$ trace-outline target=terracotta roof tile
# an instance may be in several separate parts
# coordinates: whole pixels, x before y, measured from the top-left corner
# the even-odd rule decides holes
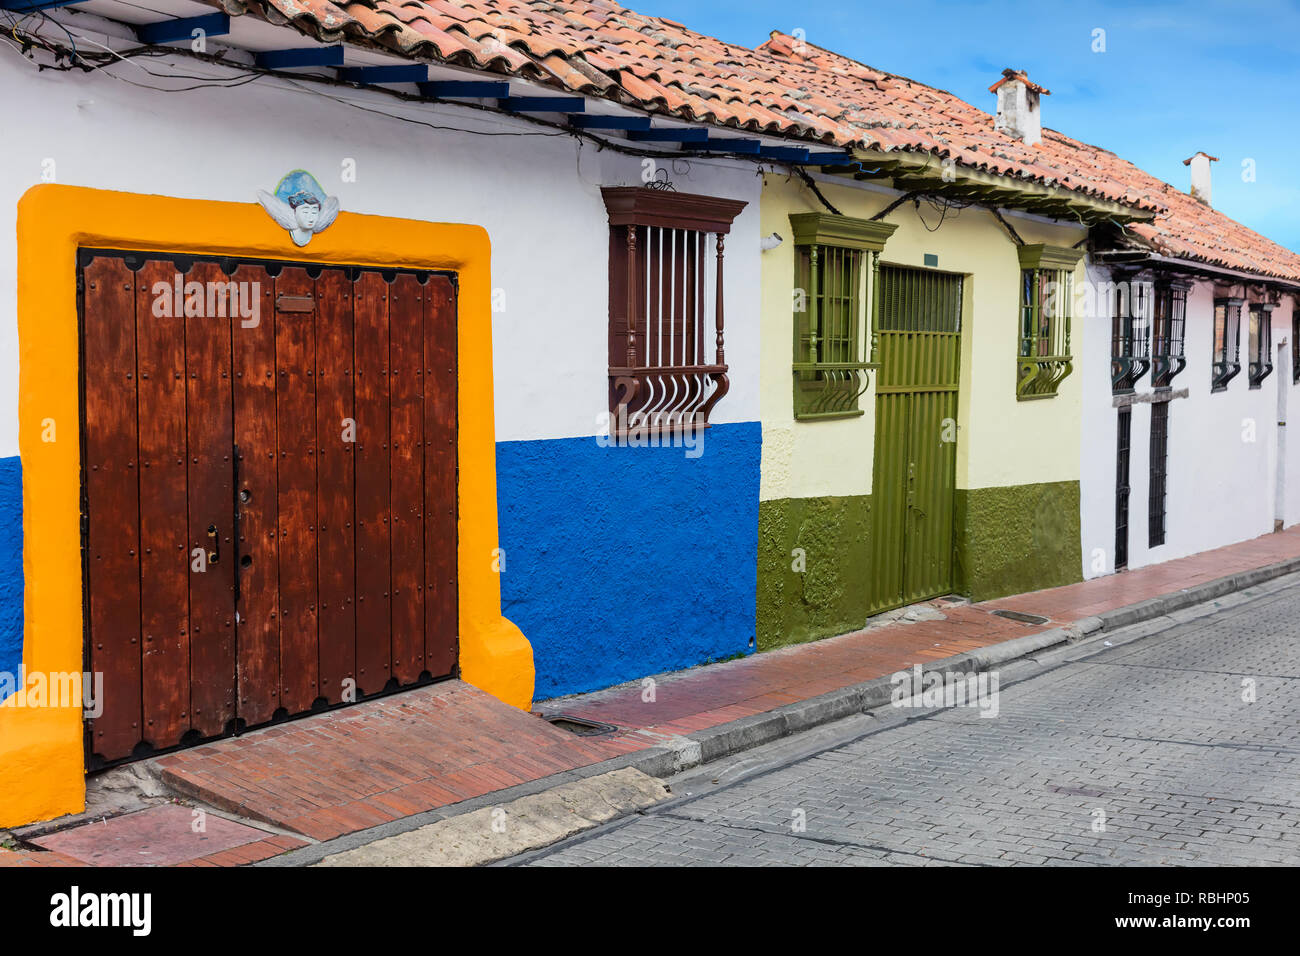
[[[207,0],[233,14],[252,11],[275,23],[287,23],[326,42],[359,41],[416,59],[450,63],[538,81],[569,92],[603,96],[651,111],[743,130],[818,139],[827,145],[933,153],[972,169],[1046,184],[1158,214],[1154,222],[1129,226],[1130,239],[1162,253],[1274,276],[1300,279],[1300,257],[1106,151],[1045,129],[1041,144],[1031,147],[994,128],[992,115],[947,92],[896,76],[779,33],[753,50],[699,34],[667,19],[643,16],[606,0],[342,0]]]

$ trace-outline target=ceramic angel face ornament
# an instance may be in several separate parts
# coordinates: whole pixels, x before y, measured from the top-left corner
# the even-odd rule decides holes
[[[258,189],[256,198],[278,224],[289,231],[294,243],[299,246],[305,246],[314,234],[321,232],[331,224],[337,216],[340,208],[338,197],[327,197],[316,179],[307,171],[299,169],[289,172],[278,184],[274,195]]]

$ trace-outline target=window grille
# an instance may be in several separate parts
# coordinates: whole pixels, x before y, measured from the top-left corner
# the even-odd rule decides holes
[[[1082,256],[1081,250],[1035,244],[1019,246],[1021,273],[1021,310],[1016,393],[1019,400],[1055,397],[1060,383],[1072,372],[1071,321],[1073,306],[1073,271]]]
[[[1127,568],[1128,559],[1130,477],[1131,405],[1119,408],[1117,416],[1116,497],[1115,528],[1115,551],[1114,566],[1116,571]]]
[[[1220,298],[1215,301],[1212,373],[1212,391],[1226,390],[1228,384],[1240,371],[1239,352],[1240,340],[1240,313],[1244,300],[1239,298]]]
[[[1148,547],[1162,546],[1165,541],[1168,432],[1169,409],[1170,405],[1168,401],[1152,403],[1149,456]]]
[[[820,213],[791,215],[795,252],[793,397],[795,419],[804,420],[850,417],[863,414],[858,402],[869,386],[869,371],[875,367],[876,323],[879,310],[879,255],[895,225]]]
[[[1266,303],[1257,303],[1250,306],[1248,329],[1248,377],[1250,389],[1258,388],[1273,370],[1271,336],[1271,318],[1274,305]]]
[[[1293,307],[1291,329],[1291,343],[1292,365],[1293,384],[1300,383],[1300,303]]]
[[[724,270],[725,234],[747,203],[644,187],[610,187],[602,190],[609,218],[609,399],[612,435],[653,434],[708,427],[708,415],[729,389],[724,338]]]
[[[1165,282],[1156,286],[1155,292],[1151,347],[1152,365],[1152,385],[1156,388],[1171,388],[1172,380],[1185,368],[1184,339],[1187,295],[1190,287],[1187,283]]]
[[[1131,392],[1150,366],[1148,338],[1153,307],[1153,294],[1150,282],[1134,278],[1121,282],[1115,290],[1112,305],[1112,345],[1111,372],[1113,392]]]

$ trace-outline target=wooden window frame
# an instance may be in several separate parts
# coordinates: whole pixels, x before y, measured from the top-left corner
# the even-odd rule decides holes
[[[870,384],[870,372],[876,366],[876,326],[879,309],[879,256],[897,225],[831,214],[815,212],[790,215],[795,251],[795,296],[793,320],[793,411],[795,420],[806,421],[851,418],[864,414],[858,403]],[[827,276],[845,277],[839,296],[839,315],[832,318],[826,283]],[[825,347],[833,324],[835,347],[831,355]]]
[[[1061,382],[1072,373],[1071,330],[1073,307],[1074,271],[1083,255],[1082,250],[1041,244],[1019,246],[1020,280],[1016,395],[1018,400],[1035,400],[1055,397]]]
[[[1270,303],[1252,303],[1249,307],[1248,330],[1248,379],[1250,389],[1258,389],[1273,370],[1271,321],[1273,311],[1277,305]]]
[[[1240,371],[1240,341],[1241,309],[1245,302],[1245,298],[1231,297],[1218,297],[1215,302],[1212,348],[1211,393],[1225,391],[1229,383]]]
[[[671,434],[707,428],[709,414],[729,389],[724,337],[724,267],[725,237],[747,202],[646,187],[606,187],[601,189],[609,220],[609,263],[608,392],[611,436]],[[713,264],[710,269],[710,236]]]

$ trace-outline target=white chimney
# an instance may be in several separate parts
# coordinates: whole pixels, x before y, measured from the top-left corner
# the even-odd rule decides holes
[[[1191,176],[1190,195],[1207,205],[1211,205],[1212,180],[1211,163],[1219,160],[1201,150],[1183,162],[1190,167]]]
[[[994,128],[1001,130],[1031,146],[1040,143],[1041,137],[1040,96],[1050,95],[1050,91],[1030,81],[1024,71],[1004,69],[1002,79],[989,88],[990,92],[997,92],[997,109]]]

